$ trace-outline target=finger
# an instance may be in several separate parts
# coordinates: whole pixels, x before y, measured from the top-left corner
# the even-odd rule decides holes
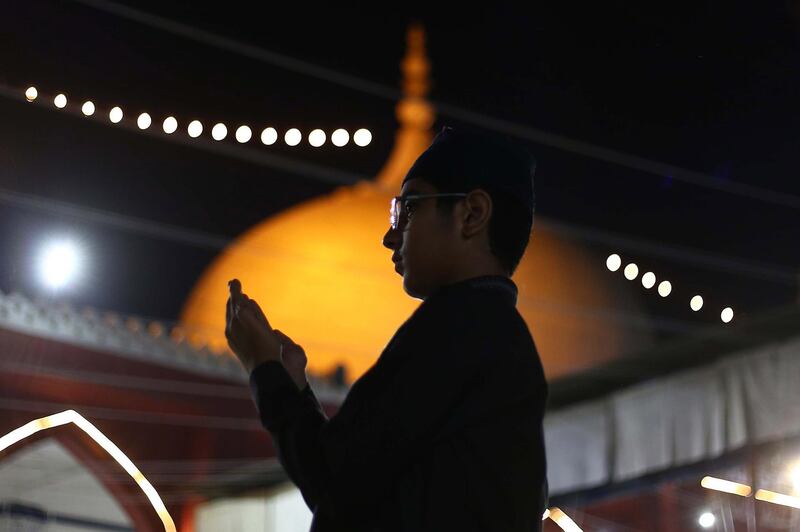
[[[237,339],[240,332],[238,324],[237,325],[238,320],[231,309],[233,303],[229,300],[227,305],[226,316],[225,336],[229,347],[235,352],[237,352],[238,346]]]
[[[277,329],[273,329],[273,331],[280,339],[282,343],[287,343],[294,344],[294,341],[285,334],[279,330]]]
[[[226,310],[225,333],[226,337],[229,337],[232,321],[235,316],[233,298],[229,297],[226,303]]]
[[[228,341],[232,348],[237,348],[244,344],[246,344],[247,338],[245,331],[245,327],[248,327],[238,317],[234,317],[228,329],[229,333],[227,337]]]
[[[241,293],[242,285],[241,287],[241,282],[237,279],[233,279],[228,282],[229,290],[232,294],[237,293]]]
[[[261,329],[265,329],[270,330],[268,323],[265,321],[258,315],[256,309],[258,307],[253,304],[249,302],[239,310],[238,316],[238,320],[243,325],[256,330]]]
[[[258,320],[265,324],[269,327],[269,322],[264,313],[256,301],[252,299],[248,299],[246,305],[251,309]]]
[[[234,299],[234,310],[238,312],[247,306],[248,306],[250,299],[245,293],[236,293],[232,294]]]

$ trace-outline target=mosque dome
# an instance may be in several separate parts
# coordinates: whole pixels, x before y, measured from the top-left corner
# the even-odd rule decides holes
[[[423,29],[414,26],[408,32],[408,48],[403,63],[405,97],[397,105],[399,127],[392,152],[377,179],[339,188],[330,194],[299,204],[267,219],[248,230],[219,255],[200,277],[184,306],[180,320],[193,344],[206,344],[218,352],[225,352],[224,315],[228,279],[240,278],[245,292],[260,303],[271,323],[305,348],[311,373],[328,373],[343,365],[349,382],[355,380],[373,365],[394,333],[422,302],[404,293],[401,278],[394,270],[390,251],[381,244],[387,228],[390,199],[399,192],[402,179],[414,160],[430,145],[435,114],[425,98],[429,84]],[[610,287],[604,260],[561,238],[548,221],[537,216],[529,247],[512,279],[519,287],[518,309],[531,330],[549,379],[603,362],[650,342],[649,330],[631,327],[603,316],[603,311],[637,313],[637,301],[632,295]]]

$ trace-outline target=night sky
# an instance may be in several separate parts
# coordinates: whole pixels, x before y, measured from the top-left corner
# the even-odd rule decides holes
[[[614,251],[670,279],[682,297],[695,289],[720,307],[731,305],[740,319],[797,301],[800,182],[797,177],[800,129],[800,9],[797,2],[660,4],[541,2],[525,8],[479,7],[447,12],[381,5],[366,10],[303,4],[294,9],[230,1],[222,3],[172,2],[127,2],[148,13],[396,90],[401,81],[400,66],[408,24],[417,20],[426,27],[433,82],[431,101],[702,173],[723,184],[747,184],[774,191],[794,207],[685,183],[673,176],[636,170],[513,136],[537,157],[537,215],[571,226],[638,239],[652,246],[687,248],[681,256],[701,259],[678,260],[590,241],[582,242],[599,256],[598,268],[604,268],[605,256]],[[79,306],[86,305],[170,321],[176,319],[185,297],[220,249],[53,212],[53,201],[182,228],[229,240],[273,213],[335,189],[335,184],[304,175],[133,132],[3,96],[0,100],[0,190],[35,196],[47,209],[24,207],[17,201],[0,200],[0,289],[49,298],[34,275],[37,249],[52,235],[70,234],[88,246],[89,262],[85,282],[57,296]],[[52,0],[5,4],[0,17],[0,84],[21,89],[34,84],[43,94],[67,93],[73,105],[90,98],[104,111],[119,104],[130,116],[146,109],[155,118],[174,114],[183,125],[190,118],[277,127],[370,129],[375,140],[366,148],[262,146],[252,141],[247,149],[275,153],[371,179],[386,161],[397,125],[393,98],[364,92],[206,45],[115,15],[84,2]],[[718,312],[691,313],[687,299],[640,295],[650,316],[698,325],[719,323]],[[436,127],[464,122],[440,112]],[[629,289],[620,273],[606,272],[621,289]],[[710,256],[727,267],[700,264]],[[756,267],[768,272],[762,276],[746,272]]]

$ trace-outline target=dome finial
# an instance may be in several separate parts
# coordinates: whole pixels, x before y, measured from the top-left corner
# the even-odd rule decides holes
[[[428,94],[430,87],[430,82],[429,78],[430,66],[426,53],[425,38],[425,31],[421,24],[415,22],[409,26],[406,36],[406,53],[401,64],[401,68],[404,76],[403,85],[403,92],[406,97],[417,98],[424,98]]]
[[[425,30],[421,24],[413,22],[408,29],[406,35],[406,53],[401,63],[403,96],[396,106],[396,114],[399,124],[395,137],[395,145],[385,165],[374,182],[377,186],[388,194],[396,194],[406,173],[415,160],[430,144],[433,137],[432,128],[435,121],[435,113],[431,104],[426,100],[431,84],[429,75],[431,66],[427,56],[425,42]]]
[[[404,96],[397,106],[396,115],[400,123],[400,127],[426,131],[431,130],[435,117],[433,108],[425,99],[430,89],[431,84],[429,79],[430,65],[426,53],[424,28],[418,23],[414,23],[407,29],[406,42],[406,53],[402,61],[401,66],[404,78],[402,83]]]

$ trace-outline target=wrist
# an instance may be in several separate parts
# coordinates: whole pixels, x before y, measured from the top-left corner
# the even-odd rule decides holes
[[[276,360],[272,359],[265,358],[251,361],[249,365],[245,365],[245,369],[248,373],[252,373],[257,368],[264,364]]]
[[[301,379],[294,379],[295,384],[300,391],[304,390],[308,384],[308,382],[304,375]]]

